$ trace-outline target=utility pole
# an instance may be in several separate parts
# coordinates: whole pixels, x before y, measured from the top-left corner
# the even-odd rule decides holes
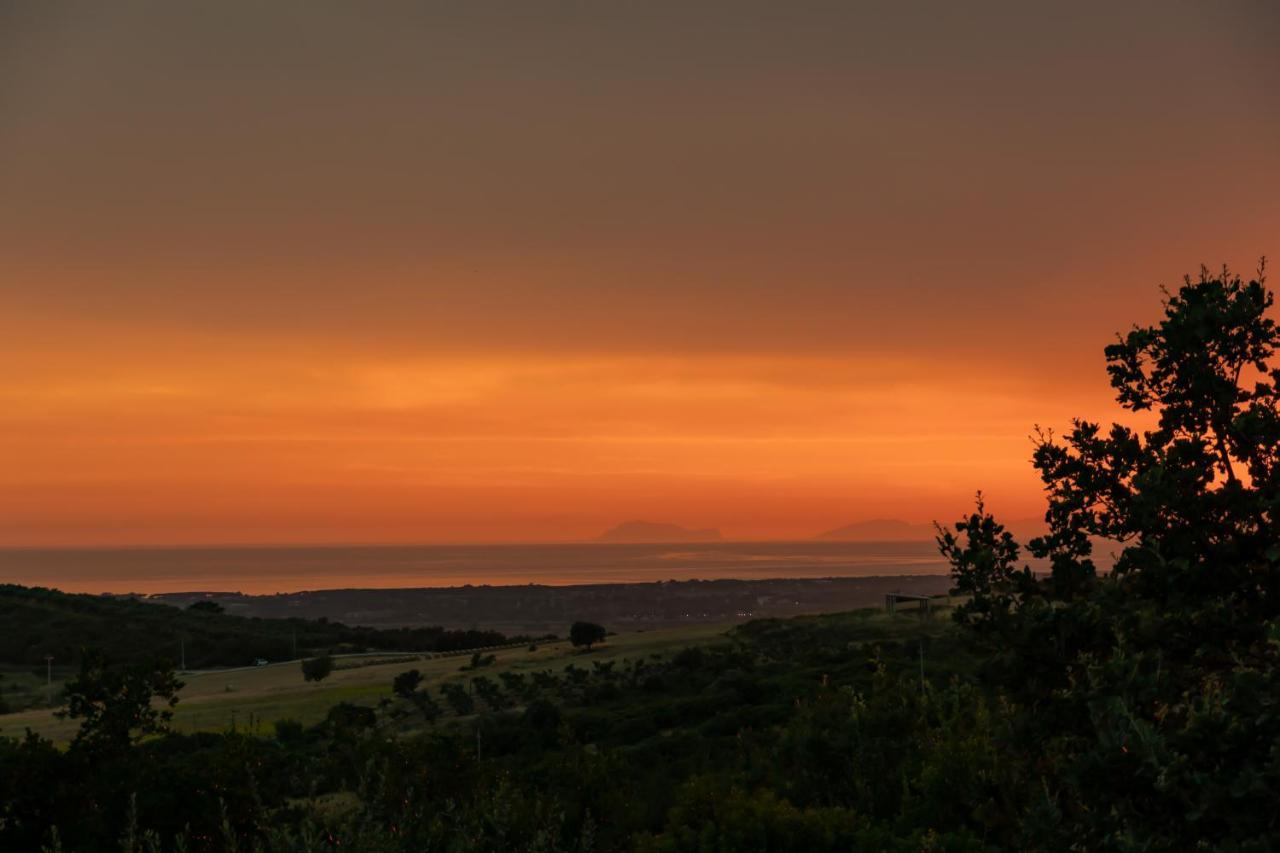
[[[180,651],[181,667],[180,671],[184,672],[186,671],[185,658],[185,638],[180,638]]]
[[[51,654],[46,654],[45,658],[47,666],[47,671],[46,692],[48,701],[52,701],[51,670],[51,665],[53,658]]]

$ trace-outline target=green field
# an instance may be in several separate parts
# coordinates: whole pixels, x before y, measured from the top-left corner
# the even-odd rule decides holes
[[[332,706],[343,701],[369,706],[392,696],[390,685],[396,674],[417,668],[425,678],[420,688],[437,695],[440,684],[452,680],[465,682],[469,676],[480,674],[494,676],[504,671],[527,672],[549,668],[559,670],[573,662],[620,660],[668,654],[688,646],[704,644],[722,636],[730,626],[721,624],[615,635],[589,653],[573,648],[566,639],[538,645],[536,652],[522,647],[494,651],[496,662],[476,672],[459,671],[469,661],[469,655],[422,655],[411,661],[398,654],[357,658],[339,658],[334,673],[318,684],[304,681],[297,661],[251,668],[183,674],[184,682],[172,727],[181,732],[239,730],[269,734],[276,719],[295,719],[307,725],[321,721]],[[57,718],[49,707],[0,716],[0,736],[18,737],[28,728],[59,743],[67,743],[74,735],[79,723]]]
[[[74,668],[55,666],[47,673],[45,665],[0,664],[0,707],[15,711],[31,709],[47,708],[56,703],[66,680],[74,675]],[[8,716],[0,714],[0,721],[7,720]],[[46,680],[51,675],[51,684]]]

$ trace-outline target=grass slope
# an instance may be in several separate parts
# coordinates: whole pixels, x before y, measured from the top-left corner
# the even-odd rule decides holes
[[[308,725],[321,721],[336,703],[345,702],[371,707],[392,696],[390,685],[396,674],[417,668],[425,678],[419,688],[438,698],[440,685],[451,681],[465,684],[476,674],[498,679],[503,672],[527,674],[537,670],[560,671],[569,664],[581,667],[615,662],[618,667],[639,659],[668,658],[686,648],[741,642],[768,647],[781,656],[795,653],[795,662],[812,658],[813,649],[829,646],[834,635],[843,648],[861,642],[911,642],[943,633],[949,621],[943,618],[923,623],[910,613],[892,617],[878,611],[868,610],[849,614],[762,620],[739,625],[702,625],[610,636],[607,643],[586,654],[563,640],[539,644],[534,652],[524,645],[495,651],[496,662],[478,671],[461,671],[469,658],[458,655],[426,655],[408,659],[403,655],[338,659],[339,668],[324,682],[305,682],[296,661],[254,668],[187,673],[172,727],[179,732],[240,730],[268,735],[277,719],[294,719]],[[57,719],[49,707],[0,716],[0,736],[19,736],[27,728],[63,744],[76,732],[77,722]],[[446,712],[437,725],[447,725],[458,719],[441,700]],[[816,674],[799,670],[779,677],[810,679]],[[857,654],[850,653],[849,661],[862,660]],[[833,671],[843,665],[823,664]]]

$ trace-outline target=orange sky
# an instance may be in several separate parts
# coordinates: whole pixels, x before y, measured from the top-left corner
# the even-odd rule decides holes
[[[1041,498],[1029,464],[1031,427],[1111,413],[1100,351],[1118,329],[1156,319],[1159,290],[1202,262],[1252,269],[1259,254],[1280,255],[1280,19],[1264,4],[967,4],[727,3],[402,5],[304,4],[31,3],[0,6],[0,473],[0,545],[545,540],[583,538],[632,517],[719,528],[733,538],[804,536],[861,518],[953,519],[981,487],[1010,519],[1038,515]]]

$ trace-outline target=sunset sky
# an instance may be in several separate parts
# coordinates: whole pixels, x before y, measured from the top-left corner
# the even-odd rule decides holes
[[[1280,255],[1280,14],[1273,3],[521,2],[502,3],[172,2],[0,2],[0,545],[517,541],[584,539],[628,518],[717,527],[729,538],[802,537],[862,518],[954,519],[980,487],[1006,518],[1039,515],[1042,500],[1029,460],[1033,425],[1063,427],[1072,416],[1112,417],[1101,351],[1117,331],[1158,316],[1160,291],[1203,263],[1253,270],[1260,255]]]

